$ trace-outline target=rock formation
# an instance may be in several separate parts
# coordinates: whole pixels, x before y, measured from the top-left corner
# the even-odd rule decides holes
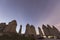
[[[7,23],[0,23],[0,32],[3,32],[5,30],[6,24]]]
[[[43,37],[43,34],[39,26],[38,28],[39,32],[39,36],[42,37]]]
[[[60,38],[60,33],[58,29],[54,26],[52,26],[53,28],[53,35],[57,37],[58,38]]]
[[[16,33],[16,28],[17,24],[16,20],[14,20],[10,22],[9,23],[5,29],[6,32],[12,32]]]
[[[7,32],[8,30],[8,26],[7,24],[4,30],[4,32]]]
[[[20,25],[19,35],[20,34],[21,34],[22,29],[22,25]]]
[[[42,25],[42,28],[46,37],[48,37],[50,34],[48,28],[44,25]]]
[[[53,36],[53,30],[50,25],[47,24],[47,27],[49,31],[49,36]]]
[[[28,23],[26,26],[25,36],[31,35],[30,34],[31,30],[30,29],[30,25]]]
[[[31,35],[35,36],[36,35],[36,31],[34,26],[32,25],[30,26],[31,34]]]
[[[22,36],[26,36],[29,37],[27,36],[32,37],[43,38],[43,36],[45,36],[48,38],[50,37],[51,38],[55,38],[53,37],[60,38],[60,31],[54,26],[51,27],[51,26],[47,24],[47,25],[46,27],[43,23],[42,28],[45,35],[43,35],[42,31],[41,31],[40,27],[38,27],[39,33],[39,35],[36,35],[36,31],[34,26],[32,25],[27,24],[26,26],[26,30],[24,35],[23,33]],[[10,22],[6,25],[6,23],[0,23],[0,36],[4,34],[5,34],[9,35],[9,33],[16,33],[16,28],[17,24],[16,20],[14,20]],[[22,26],[23,25],[20,25],[19,35],[20,34],[21,36]],[[10,35],[10,36],[11,36],[12,35]]]
[[[32,35],[30,36],[35,36],[36,34],[35,28],[32,24],[31,27],[28,23],[26,26],[25,36],[26,35],[27,36]]]

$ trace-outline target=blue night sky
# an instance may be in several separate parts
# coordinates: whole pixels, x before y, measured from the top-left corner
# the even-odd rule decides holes
[[[17,29],[17,33],[19,29],[21,24],[22,24],[23,27],[22,32],[23,34],[25,31],[25,27],[28,22],[31,26],[32,23],[35,27],[37,31],[37,27],[39,26],[40,28],[42,24],[48,24],[57,26],[58,29],[60,29],[59,25],[60,27],[60,0],[0,0],[0,24],[2,22],[6,22],[8,25],[8,21],[9,22],[15,19],[16,20],[18,25],[16,31]]]

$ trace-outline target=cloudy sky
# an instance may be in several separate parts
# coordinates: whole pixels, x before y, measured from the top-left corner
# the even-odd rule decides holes
[[[8,25],[8,21],[9,22],[15,19],[16,20],[18,25],[16,31],[17,29],[17,33],[19,29],[21,24],[22,24],[23,27],[22,32],[23,34],[25,31],[25,27],[28,22],[31,26],[32,23],[35,27],[37,31],[37,27],[39,26],[40,28],[42,24],[46,24],[45,25],[47,24],[54,25],[59,29],[60,29],[59,25],[60,27],[60,0],[0,0],[0,24],[2,22],[6,22]]]

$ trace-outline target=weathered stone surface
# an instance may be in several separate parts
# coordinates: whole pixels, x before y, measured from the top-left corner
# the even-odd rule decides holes
[[[19,35],[20,34],[21,34],[22,29],[22,25],[20,25]]]
[[[49,32],[49,36],[53,36],[53,30],[50,25],[47,24],[47,27]]]
[[[35,36],[36,35],[36,31],[34,26],[32,24],[30,27],[31,31],[31,35]]]
[[[0,23],[0,32],[3,32],[5,30],[6,24],[7,23]]]
[[[30,35],[31,30],[30,29],[30,25],[28,24],[27,23],[26,28],[25,34],[26,36]]]
[[[7,27],[5,27],[3,32],[7,32],[8,28],[8,25],[5,26]]]
[[[42,28],[46,37],[48,37],[50,34],[48,28],[44,25],[42,25]]]
[[[60,38],[60,33],[58,29],[54,26],[52,26],[53,28],[53,35],[57,37],[58,38]]]
[[[42,37],[45,36],[49,38],[49,37],[52,38],[56,37],[55,38],[55,39],[58,38],[60,38],[60,31],[54,26],[51,27],[51,26],[47,24],[47,26],[43,25],[42,26],[43,31],[45,35],[44,36],[40,28],[38,26],[39,33],[38,37],[40,38],[40,37],[44,38]],[[0,36],[4,34],[9,34],[9,32],[12,33],[16,33],[16,28],[17,24],[16,20],[12,20],[14,21],[9,22],[7,26],[6,23],[0,23]],[[35,27],[32,25],[27,24],[26,26],[26,30],[24,35],[22,34],[24,36],[30,36],[28,37],[33,36],[36,38],[37,37]],[[21,34],[22,29],[22,25],[20,25],[19,35],[20,34]],[[4,33],[5,32],[7,33]],[[51,36],[52,36],[53,37],[51,37]]]
[[[8,32],[15,32],[16,34],[16,28],[17,24],[16,20],[14,20],[10,22],[9,23],[6,28],[5,31]]]
[[[43,37],[43,34],[40,27],[38,27],[39,32],[39,36],[42,37]]]
[[[26,26],[26,28],[25,35],[28,36],[30,35],[35,36],[36,34],[35,28],[32,24],[31,27],[28,23]]]

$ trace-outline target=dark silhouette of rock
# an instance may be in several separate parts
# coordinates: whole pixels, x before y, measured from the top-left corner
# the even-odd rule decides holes
[[[22,25],[20,25],[19,35],[20,34],[21,34],[22,29]]]
[[[47,24],[47,27],[49,32],[49,36],[53,36],[53,30],[50,25]]]
[[[0,36],[2,36],[6,26],[6,23],[0,23]]]
[[[7,24],[4,30],[4,32],[6,32],[10,29],[8,29],[8,26]]]
[[[48,29],[43,23],[42,28],[44,33],[47,38],[48,38],[48,37],[50,34]]]
[[[58,38],[60,38],[60,33],[58,29],[54,26],[52,26],[53,28],[53,35],[57,37]]]
[[[38,27],[39,32],[39,36],[42,37],[43,37],[43,34],[40,27]]]
[[[5,30],[6,24],[7,23],[0,23],[0,32],[3,32]]]

